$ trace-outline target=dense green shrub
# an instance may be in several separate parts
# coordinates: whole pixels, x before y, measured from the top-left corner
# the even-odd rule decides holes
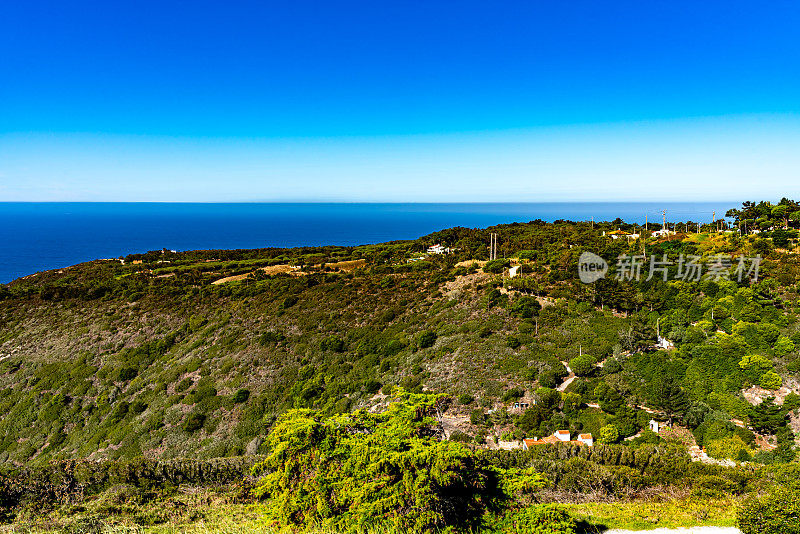
[[[177,392],[182,392],[186,390],[191,386],[192,386],[194,382],[191,377],[187,377],[182,380],[176,385],[175,390]]]
[[[541,306],[536,298],[528,296],[521,296],[512,302],[509,308],[509,313],[513,316],[523,318],[531,318],[538,314]]]
[[[249,399],[250,395],[250,391],[247,389],[238,389],[232,397],[233,403],[240,404],[245,402]]]
[[[460,443],[435,439],[431,433],[436,406],[442,400],[442,396],[401,394],[401,398],[380,415],[363,410],[326,419],[317,412],[296,409],[281,416],[267,439],[268,456],[253,472],[261,477],[255,489],[257,497],[269,497],[269,512],[285,525],[315,525],[352,530],[381,526],[422,531],[445,527],[474,527],[478,525],[496,482],[492,472],[483,468],[476,454]]]
[[[503,534],[575,534],[577,525],[575,521],[563,508],[553,504],[538,504],[525,507],[519,510],[506,514],[499,522],[497,530]]]
[[[516,388],[512,388],[504,392],[502,399],[505,402],[507,402],[521,398],[525,393],[525,389],[518,387]]]
[[[421,348],[426,348],[431,347],[435,344],[437,337],[436,332],[432,331],[426,331],[419,334],[418,339],[418,346]]]
[[[786,488],[775,488],[766,495],[752,496],[746,499],[737,511],[737,524],[743,534],[800,534],[800,493]]]
[[[147,403],[146,403],[141,400],[135,400],[130,406],[129,410],[134,414],[140,414],[144,412],[148,407]]]
[[[133,368],[126,367],[119,370],[117,376],[117,381],[128,381],[136,377],[138,373],[137,369]]]
[[[569,368],[578,376],[586,376],[593,372],[595,368],[595,362],[589,355],[582,355],[572,358],[569,362]]]
[[[290,295],[285,298],[282,302],[280,308],[283,309],[287,309],[295,305],[299,301],[298,297],[294,295]]]
[[[382,384],[378,381],[373,379],[369,379],[364,382],[364,389],[365,393],[370,394],[374,394],[381,390]]]
[[[206,415],[202,413],[196,412],[190,412],[187,416],[183,424],[183,429],[188,432],[193,432],[198,430],[203,427],[206,419]]]
[[[503,272],[503,270],[510,266],[510,260],[506,259],[495,259],[487,262],[483,267],[483,271],[487,273],[497,274]]]
[[[452,441],[464,443],[470,443],[474,440],[473,436],[460,431],[455,431],[450,435],[449,440]]]
[[[475,399],[474,396],[465,393],[458,396],[458,402],[463,405],[468,405],[474,402]]]
[[[339,337],[335,335],[330,336],[322,340],[320,346],[322,351],[330,351],[334,352],[339,353],[343,352],[345,348],[345,342]]]

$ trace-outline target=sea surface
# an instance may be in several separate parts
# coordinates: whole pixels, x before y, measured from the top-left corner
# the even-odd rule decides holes
[[[132,253],[165,248],[175,250],[222,249],[327,245],[354,245],[415,238],[442,229],[457,226],[480,228],[502,223],[565,219],[577,221],[622,219],[629,222],[662,221],[662,210],[667,210],[667,221],[711,221],[713,210],[720,219],[728,209],[739,206],[733,202],[671,203],[470,203],[448,204],[342,203],[0,203],[0,284],[39,271],[63,267],[94,259],[119,257]]]

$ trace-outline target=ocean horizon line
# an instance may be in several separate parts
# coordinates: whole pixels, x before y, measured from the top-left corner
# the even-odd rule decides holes
[[[186,200],[0,200],[0,205],[7,204],[204,204],[348,204],[372,204],[389,205],[393,204],[402,205],[418,204],[423,205],[429,204],[436,205],[446,204],[459,205],[470,204],[491,205],[548,204],[692,204],[728,203],[741,204],[742,200],[732,199],[672,200],[637,200],[633,199],[617,200],[537,200],[449,201],[411,201],[355,200],[240,200],[218,201]]]

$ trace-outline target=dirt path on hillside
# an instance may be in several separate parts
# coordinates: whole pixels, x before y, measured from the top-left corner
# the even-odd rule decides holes
[[[267,275],[286,274],[290,274],[294,276],[303,276],[308,274],[308,272],[301,271],[299,267],[286,264],[281,264],[255,269],[263,271]],[[328,268],[334,271],[349,272],[366,265],[366,259],[351,260],[324,264],[327,269]],[[244,280],[254,272],[230,276],[213,281],[211,285],[218,285],[229,282]],[[314,265],[313,268],[320,269],[322,265]]]

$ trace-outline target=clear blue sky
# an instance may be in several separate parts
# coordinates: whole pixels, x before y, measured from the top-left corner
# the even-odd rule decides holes
[[[644,200],[739,199],[800,195],[800,5],[796,2],[678,1],[552,2],[312,2],[169,2],[44,2],[28,0],[4,3],[0,18],[0,200],[151,200],[178,201],[323,200],[430,201]]]

